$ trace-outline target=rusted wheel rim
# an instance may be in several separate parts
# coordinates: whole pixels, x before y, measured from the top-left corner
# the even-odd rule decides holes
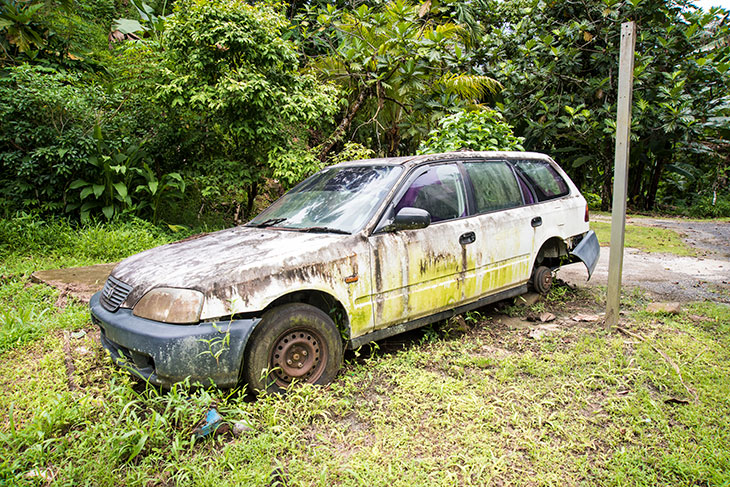
[[[270,363],[277,385],[285,387],[295,381],[312,383],[318,380],[324,371],[327,359],[327,349],[325,341],[321,338],[320,334],[310,329],[304,328],[289,330],[283,334],[275,341],[270,358]]]
[[[547,289],[551,286],[552,276],[550,272],[543,272],[541,276],[540,275],[541,281],[541,285],[542,289]]]
[[[546,294],[551,287],[552,283],[552,272],[549,268],[545,267],[541,267],[537,269],[534,281],[534,286],[538,292],[542,294]]]

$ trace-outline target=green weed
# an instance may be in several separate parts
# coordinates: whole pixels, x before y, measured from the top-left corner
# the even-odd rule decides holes
[[[372,353],[347,362],[335,381],[327,387],[305,386],[291,389],[286,396],[261,394],[253,401],[241,392],[177,385],[167,392],[141,384],[113,365],[99,345],[85,306],[69,302],[64,309],[55,308],[58,292],[15,274],[0,281],[0,308],[11,329],[39,328],[0,353],[0,484],[40,484],[52,476],[57,485],[268,485],[274,480],[290,485],[395,486],[428,485],[724,485],[730,482],[730,397],[730,307],[715,303],[690,303],[679,316],[642,313],[644,296],[639,290],[623,297],[629,314],[622,316],[622,326],[644,340],[603,329],[594,323],[564,324],[538,340],[520,330],[494,325],[489,309],[464,315],[465,328],[452,334],[458,320],[432,327],[420,344],[417,339],[384,353]],[[555,313],[580,309],[594,314],[602,295],[556,286],[541,303]],[[46,250],[38,242],[55,238],[41,225],[23,250],[10,252],[3,269],[26,269],[39,259],[31,247],[44,256],[72,248],[60,238]],[[213,406],[228,423],[239,421],[252,427],[238,438],[225,432],[195,442],[193,432]],[[88,236],[90,245],[129,230],[129,225],[113,224],[78,230]],[[136,239],[112,252],[132,249],[147,240]],[[95,262],[87,251],[73,250],[75,258]],[[88,334],[73,339],[64,331],[84,329]]]
[[[31,214],[21,214],[12,219],[0,220],[0,275],[29,274],[36,270],[118,261],[128,256],[150,248],[184,238],[193,231],[174,233],[138,219],[133,219],[126,222],[118,221],[77,226],[65,219],[43,220]]]
[[[626,225],[625,240],[625,246],[642,250],[647,252],[668,253],[683,256],[693,256],[697,253],[682,241],[677,232],[667,229],[635,225]],[[591,228],[595,231],[601,245],[610,245],[611,224],[607,223],[594,221],[590,223]]]

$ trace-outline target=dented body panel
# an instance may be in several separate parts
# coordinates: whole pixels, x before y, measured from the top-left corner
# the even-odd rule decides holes
[[[390,164],[404,167],[399,179],[378,204],[373,217],[359,230],[348,235],[323,231],[312,233],[279,227],[261,228],[242,226],[216,232],[151,249],[123,260],[113,271],[109,284],[91,302],[92,316],[103,332],[104,344],[116,361],[154,383],[168,385],[186,377],[230,386],[237,381],[249,337],[266,310],[278,303],[315,293],[328,297],[328,304],[339,304],[344,312],[338,322],[351,347],[447,316],[451,309],[465,309],[523,292],[532,274],[538,252],[550,241],[559,240],[575,257],[588,259],[587,267],[598,258],[593,243],[575,249],[575,245],[588,231],[588,223],[584,221],[585,201],[566,174],[546,156],[540,154],[500,152],[480,153],[465,152],[345,163],[334,167]],[[565,180],[570,190],[563,196],[542,202],[532,201],[519,206],[475,215],[473,197],[460,217],[433,223],[424,228],[408,230],[392,229],[394,207],[417,174],[429,165],[488,160],[511,161],[523,158],[549,162]],[[142,297],[161,288],[194,290],[204,295],[199,323],[189,326],[156,322],[131,314]],[[114,299],[116,283],[122,283],[131,290],[119,298],[118,310],[103,303]],[[139,364],[129,363],[129,357],[149,357],[149,370]],[[221,344],[223,349],[210,351],[211,344]]]
[[[157,322],[133,316],[129,309],[121,309],[112,315],[99,304],[100,294],[96,293],[90,300],[92,321],[101,328],[100,339],[115,363],[154,385],[167,387],[188,377],[205,385],[213,383],[222,387],[232,387],[237,384],[245,345],[254,328],[260,319],[231,320],[218,322],[206,322],[193,326],[182,326]]]
[[[111,274],[119,280],[138,284],[122,305],[131,309],[144,294],[157,287],[187,288],[202,292],[206,297],[201,316],[203,320],[259,311],[275,300],[294,291],[305,289],[325,292],[336,298],[349,312],[351,326],[357,335],[372,329],[372,314],[370,281],[367,270],[371,267],[367,239],[360,235],[314,234],[268,229],[259,229],[242,226],[209,234],[190,241],[173,243],[145,251],[122,262]],[[347,284],[343,281],[350,276],[358,276],[357,282]]]

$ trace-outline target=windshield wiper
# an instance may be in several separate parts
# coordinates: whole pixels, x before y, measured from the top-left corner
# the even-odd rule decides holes
[[[336,228],[321,226],[312,227],[297,229],[302,232],[315,233],[327,233],[346,234],[350,234],[351,232],[346,231]]]
[[[273,226],[283,222],[287,219],[285,218],[272,218],[258,224],[252,225],[251,226],[258,228],[264,228]]]

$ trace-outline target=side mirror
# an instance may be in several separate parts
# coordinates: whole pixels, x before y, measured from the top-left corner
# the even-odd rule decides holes
[[[408,230],[425,228],[429,226],[431,222],[431,217],[428,211],[419,208],[409,207],[404,207],[398,211],[393,222],[394,230]]]

